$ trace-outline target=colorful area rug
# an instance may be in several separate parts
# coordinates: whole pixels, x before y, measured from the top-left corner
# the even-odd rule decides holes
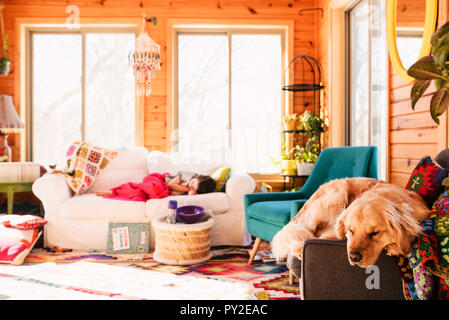
[[[230,282],[190,276],[183,277],[172,274],[164,274],[160,272],[144,270],[127,266],[94,263],[81,261],[69,264],[48,263],[20,266],[0,266],[0,297],[6,299],[73,300],[80,299],[87,300],[110,299],[133,300],[250,300],[255,298],[250,285],[240,282]]]
[[[258,299],[273,300],[300,299],[298,284],[288,285],[289,273],[286,265],[278,265],[274,262],[264,262],[256,260],[252,265],[248,266],[248,249],[239,247],[215,247],[211,249],[213,257],[209,261],[199,264],[187,266],[164,265],[159,263],[152,258],[152,253],[141,255],[121,255],[107,254],[100,252],[89,252],[66,250],[57,250],[35,249],[30,253],[25,261],[25,265],[33,265],[51,262],[59,265],[82,261],[83,262],[95,262],[102,265],[126,266],[139,270],[158,272],[184,277],[191,277],[239,283],[250,286],[252,294]]]

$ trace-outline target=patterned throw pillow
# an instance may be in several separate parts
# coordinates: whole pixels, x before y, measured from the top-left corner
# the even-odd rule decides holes
[[[29,215],[0,215],[0,224],[6,227],[24,230],[34,229],[42,226],[46,224],[47,220],[37,216]]]
[[[431,208],[438,197],[444,191],[444,187],[442,183],[445,178],[448,177],[448,170],[439,167],[432,161],[431,157],[426,157],[421,160],[413,171],[409,180],[406,186],[406,189],[417,192],[424,200],[429,208]]]
[[[0,263],[6,263],[16,265],[22,264],[28,254],[32,249],[36,243],[38,239],[42,233],[39,229],[27,230],[21,230],[13,228],[8,228],[0,224]]]
[[[223,192],[225,191],[225,187],[227,182],[230,177],[231,169],[227,167],[220,167],[220,168],[215,171],[215,172],[211,174],[211,176],[216,182],[216,187],[215,191],[218,192]]]

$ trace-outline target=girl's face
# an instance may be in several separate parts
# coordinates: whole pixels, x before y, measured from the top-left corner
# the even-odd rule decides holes
[[[198,178],[194,178],[189,181],[188,186],[189,187],[194,190],[196,191],[198,190],[199,180]]]

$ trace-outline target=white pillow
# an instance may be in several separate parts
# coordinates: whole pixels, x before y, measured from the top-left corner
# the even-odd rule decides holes
[[[124,183],[131,182],[137,183],[142,182],[143,179],[148,173],[147,165],[148,151],[145,147],[124,147],[115,157],[100,173],[93,184],[88,190],[89,193],[93,192],[110,190],[110,189],[118,186]]]

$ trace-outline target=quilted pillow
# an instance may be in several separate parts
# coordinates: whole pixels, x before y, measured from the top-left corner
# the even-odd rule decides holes
[[[34,229],[42,226],[46,224],[47,220],[37,216],[31,215],[0,215],[0,223],[6,227],[25,230]]]
[[[15,265],[19,265],[22,264],[28,254],[32,249],[37,241],[39,237],[42,233],[38,228],[27,230],[23,230],[11,228],[8,228],[0,224],[0,263],[7,263]]]
[[[444,191],[444,187],[442,183],[445,178],[448,177],[448,170],[441,168],[434,163],[430,157],[424,157],[418,164],[413,171],[409,180],[406,186],[407,190],[418,192],[426,203],[429,208],[431,208],[438,197]]]
[[[227,167],[220,167],[220,168],[215,171],[215,172],[211,174],[211,176],[216,182],[216,187],[215,191],[218,192],[224,192],[226,184],[230,177],[231,169]]]

